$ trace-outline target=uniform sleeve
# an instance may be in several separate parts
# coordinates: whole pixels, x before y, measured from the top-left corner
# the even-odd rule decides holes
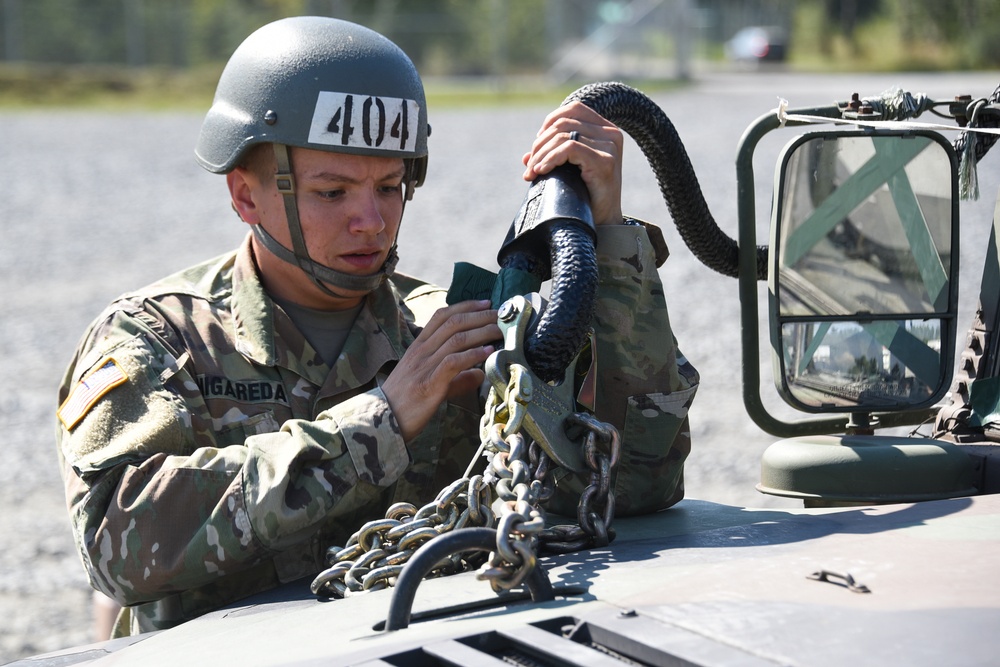
[[[663,287],[656,269],[668,255],[659,229],[650,225],[598,226],[599,287],[595,318],[594,388],[596,417],[616,425],[622,437],[622,456],[613,480],[617,516],[652,512],[671,506],[683,498],[683,464],[691,448],[687,413],[700,381],[697,373],[682,355],[673,336]],[[557,512],[575,516],[575,503],[589,479],[567,474],[558,483],[563,499],[557,502]]]
[[[251,435],[234,444],[217,442],[214,429],[196,428],[198,386],[184,368],[185,354],[158,335],[140,318],[117,310],[90,333],[69,370],[60,392],[58,439],[74,536],[93,586],[126,605],[159,599],[172,593],[212,583],[222,575],[246,570],[315,533],[319,525],[376,499],[405,469],[409,457],[384,396],[377,388],[319,414],[315,421],[289,420],[276,431]]]

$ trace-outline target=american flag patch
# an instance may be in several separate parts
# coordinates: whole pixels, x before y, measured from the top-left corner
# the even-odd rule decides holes
[[[58,408],[57,415],[67,429],[72,429],[87,413],[99,399],[112,389],[126,382],[128,377],[113,358],[109,357],[81,379],[62,405]]]

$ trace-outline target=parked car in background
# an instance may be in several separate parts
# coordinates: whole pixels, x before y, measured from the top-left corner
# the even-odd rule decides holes
[[[730,61],[750,63],[763,62],[781,62],[786,59],[787,49],[787,35],[783,29],[775,27],[765,27],[756,26],[740,29],[725,45],[725,54]]]

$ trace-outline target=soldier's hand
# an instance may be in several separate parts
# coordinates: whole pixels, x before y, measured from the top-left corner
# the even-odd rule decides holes
[[[489,301],[466,301],[443,308],[435,313],[382,385],[382,389],[392,409],[405,442],[411,440],[424,428],[438,407],[447,397],[477,389],[486,377],[480,367],[494,350],[489,344],[502,338],[497,322],[497,311],[491,308]]]
[[[582,103],[572,102],[559,108],[547,116],[533,143],[531,150],[523,156],[522,160],[526,167],[524,179],[530,181],[564,163],[577,164],[590,195],[592,213],[596,224],[622,224],[621,203],[623,136],[619,128]]]

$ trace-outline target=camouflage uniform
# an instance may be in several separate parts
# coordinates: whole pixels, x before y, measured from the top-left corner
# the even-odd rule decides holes
[[[92,585],[128,607],[131,634],[170,627],[224,604],[322,570],[324,547],[342,543],[365,521],[382,515],[392,501],[427,502],[446,484],[461,476],[477,447],[481,406],[476,394],[443,405],[420,435],[405,444],[379,385],[434,310],[444,305],[444,290],[399,275],[369,295],[333,368],[327,367],[283,311],[267,296],[257,276],[248,239],[238,250],[119,298],[96,320],[82,340],[60,388],[58,441],[74,534]],[[686,414],[698,377],[674,347],[656,266],[665,256],[665,247],[654,248],[642,227],[619,226],[599,229],[600,286],[597,319],[600,416],[623,430],[625,450],[616,482],[619,514],[652,511],[672,504],[683,496],[682,465],[690,447]]]

